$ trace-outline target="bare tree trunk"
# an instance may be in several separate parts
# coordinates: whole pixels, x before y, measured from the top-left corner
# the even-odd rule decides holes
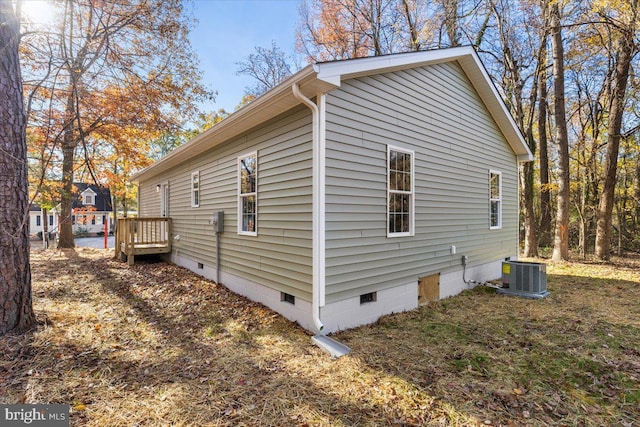
[[[618,195],[617,199],[617,203],[614,204],[614,209],[616,214],[617,224],[617,243],[616,254],[619,256],[623,256],[624,248],[624,239],[627,234],[626,219],[627,205],[629,197],[628,196],[627,177],[626,170],[624,176],[620,185],[623,189],[622,194]],[[626,159],[626,155],[623,155],[623,164]]]
[[[635,181],[635,219],[634,223],[635,231],[633,232],[640,234],[640,173],[640,143],[636,152],[636,158]]]
[[[372,28],[372,37],[374,48],[374,55],[379,56],[383,54],[381,43],[382,34],[381,9],[381,0],[370,0],[371,15],[370,16]]]
[[[535,165],[534,161],[524,163],[522,170],[522,179],[523,183],[522,187],[524,203],[524,220],[525,236],[524,257],[538,257],[538,251],[537,229],[534,205],[534,177]],[[530,97],[531,112],[527,119],[526,132],[526,140],[531,151],[535,156],[536,150],[536,142],[533,131],[535,98],[537,90],[536,86],[539,82],[535,81]],[[520,105],[519,109],[523,111],[522,100],[519,100]],[[518,114],[524,117],[524,113]]]
[[[578,242],[580,256],[584,259],[586,256],[586,243],[587,233],[586,229],[587,229],[585,217],[581,213],[579,223],[579,244]]]
[[[587,165],[586,156],[586,149],[584,137],[581,137],[578,143],[578,158],[577,175],[575,179],[575,183],[579,183],[577,200],[576,203],[576,209],[579,216],[579,239],[578,248],[580,256],[584,259],[586,258],[588,242],[588,220],[587,218],[590,207],[588,205],[588,199],[589,185],[587,181],[588,179],[588,171],[586,170],[583,172],[579,165]]]
[[[583,170],[582,166],[586,164],[586,126],[583,125],[584,121],[582,117],[582,109],[578,109],[576,113],[578,120],[581,124],[581,130],[575,142],[576,162],[574,168],[575,174],[573,179],[574,185],[575,209],[578,215],[578,251],[583,260],[586,255],[586,249],[587,223],[585,214],[588,210],[587,203],[587,194],[588,190],[587,175],[587,169]],[[582,96],[579,88],[578,93],[578,97]]]
[[[619,227],[620,225],[618,236],[618,244],[617,255],[621,257],[624,254],[623,249],[623,236],[622,223],[620,220],[622,216],[622,215],[619,214]]]
[[[541,214],[539,228],[539,245],[546,247],[551,246],[551,237],[552,215],[549,181],[549,164],[548,149],[547,126],[547,120],[548,112],[547,107],[546,52],[541,54],[541,58],[544,62],[540,65],[538,117],[539,151],[540,195]],[[544,42],[542,48],[546,51]]]
[[[602,260],[609,260],[612,231],[612,218],[617,172],[617,168],[622,122],[624,111],[625,97],[631,61],[635,52],[634,40],[635,36],[634,24],[631,29],[626,29],[620,42],[614,80],[614,85],[610,107],[609,121],[605,167],[606,174],[603,189],[598,206],[595,248],[595,255]]]
[[[75,245],[72,227],[72,204],[74,149],[73,147],[63,147],[63,165],[61,198],[59,222],[59,233],[58,248],[73,248]]]
[[[459,20],[458,16],[459,0],[442,0],[442,4],[444,9],[445,18],[444,16],[444,25],[447,35],[449,43],[449,47],[455,47],[460,46],[458,27]]]
[[[75,128],[74,124],[76,113],[74,101],[74,83],[72,75],[69,90],[65,113],[66,117],[67,125],[63,135],[62,148],[63,157],[62,164],[62,186],[60,210],[58,248],[71,248],[75,247],[72,225],[73,180],[74,172],[74,158],[76,143],[76,139],[74,133]]]
[[[569,227],[570,205],[569,158],[567,126],[566,121],[564,69],[564,52],[560,21],[559,3],[555,2],[550,5],[550,21],[553,58],[554,88],[554,112],[556,131],[556,140],[558,147],[558,201],[553,254],[552,258],[557,261],[569,259]]]
[[[27,175],[26,118],[23,105],[22,82],[18,53],[19,37],[19,25],[14,12],[12,2],[0,1],[0,100],[0,170],[0,257],[0,335],[13,331],[21,332],[32,328],[36,322],[32,307],[31,278],[29,261],[28,211],[29,201]]]
[[[402,0],[403,11],[407,24],[409,32],[410,42],[409,40],[410,51],[419,51],[421,46],[418,34],[417,23],[417,17],[412,16],[412,12],[408,0]]]
[[[49,231],[47,218],[48,216],[48,210],[45,208],[41,208],[41,216],[43,220],[42,225],[42,233],[43,247],[44,249],[48,249],[49,245]]]
[[[538,256],[537,236],[534,209],[534,188],[533,184],[534,180],[534,162],[526,162],[523,166],[522,176],[523,186],[524,210],[525,246],[524,247],[524,257],[534,257]]]

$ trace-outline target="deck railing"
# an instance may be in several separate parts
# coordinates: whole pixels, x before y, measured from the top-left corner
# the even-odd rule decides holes
[[[135,255],[149,254],[168,253],[171,251],[170,237],[171,235],[171,219],[164,217],[133,217],[131,218],[118,218],[117,223],[115,237],[115,256],[122,258],[126,256],[129,265],[133,265]]]

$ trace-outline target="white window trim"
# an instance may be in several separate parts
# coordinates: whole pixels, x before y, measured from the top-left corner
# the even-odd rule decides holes
[[[258,164],[258,155],[257,151],[253,151],[240,156],[237,159],[237,232],[239,235],[254,236],[258,236],[258,175],[259,171]],[[255,175],[256,182],[255,185],[255,192],[251,193],[241,194],[241,160],[251,156],[255,157],[256,166]],[[256,212],[255,216],[254,231],[242,231],[242,217],[243,213],[242,208],[242,197],[253,195],[255,196],[255,206]]]
[[[201,187],[199,171],[196,171],[191,173],[191,179],[190,183],[191,191],[191,207],[192,207],[196,208],[200,206],[200,198],[201,194],[200,189]],[[194,177],[197,177],[198,182],[198,186],[197,191],[194,187]],[[196,203],[195,197],[196,191],[198,195],[198,200]]]
[[[96,202],[96,195],[97,195],[92,189],[88,188],[81,193],[82,197],[82,204],[85,205],[91,205],[95,206]]]
[[[416,151],[391,145],[387,145],[386,169],[387,179],[386,177],[387,196],[385,202],[386,206],[385,210],[386,214],[385,223],[387,238],[403,237],[415,235],[415,152]],[[411,155],[411,180],[410,203],[410,223],[408,232],[393,233],[389,232],[389,196],[392,192],[389,187],[390,171],[389,164],[390,154],[391,150],[406,153]]]
[[[489,211],[489,230],[495,230],[502,229],[502,208],[503,204],[502,181],[502,172],[494,170],[489,170],[488,182],[489,184],[488,193],[489,205],[488,203]],[[491,225],[491,204],[494,200],[499,202],[498,217],[498,223],[495,227]],[[492,175],[498,175],[499,197],[500,198],[494,199],[491,196],[491,179]]]

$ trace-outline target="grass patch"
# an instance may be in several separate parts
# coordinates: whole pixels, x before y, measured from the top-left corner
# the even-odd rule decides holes
[[[376,324],[335,334],[352,349],[352,354],[334,361],[311,344],[309,334],[261,305],[253,303],[183,269],[165,263],[127,265],[110,259],[111,252],[84,249],[61,252],[33,251],[32,260],[34,303],[40,327],[29,335],[0,337],[0,403],[41,402],[70,404],[72,426],[188,425],[357,426],[401,425],[410,426],[476,426],[484,424],[521,426],[568,425],[594,426],[607,425],[634,426],[640,415],[640,261],[616,259],[614,263],[548,264],[550,298],[531,300],[496,294],[492,289],[479,288],[407,313],[383,317]]]

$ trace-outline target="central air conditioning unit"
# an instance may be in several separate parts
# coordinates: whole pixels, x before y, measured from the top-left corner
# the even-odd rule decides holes
[[[506,261],[502,263],[502,288],[498,289],[499,294],[500,293],[531,298],[543,298],[548,295],[547,286],[546,265],[541,263],[513,261]]]

